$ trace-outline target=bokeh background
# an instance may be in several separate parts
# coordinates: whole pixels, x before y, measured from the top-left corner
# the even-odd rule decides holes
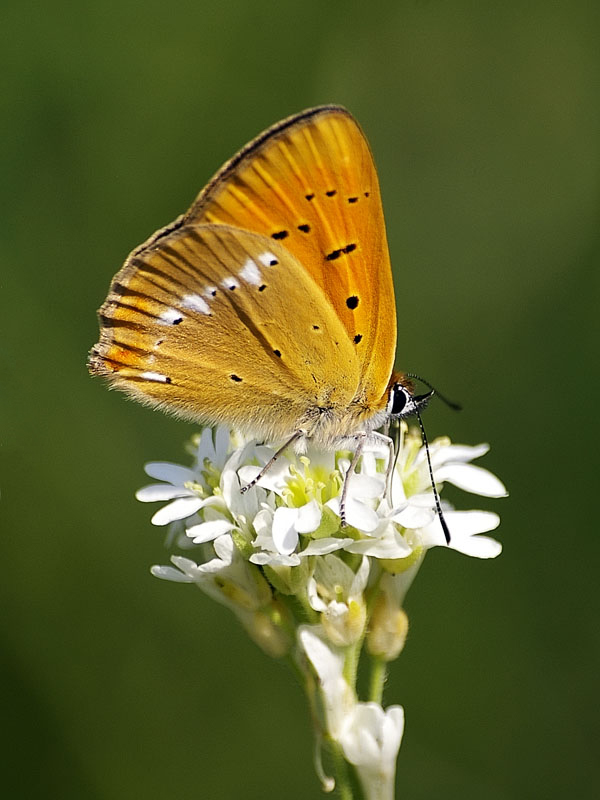
[[[408,721],[398,765],[398,796],[418,800],[598,797],[598,589],[597,418],[600,111],[600,8],[594,0],[477,2],[432,0],[388,2],[119,0],[95,3],[6,1],[2,11],[1,94],[3,129],[1,320],[1,547],[2,785],[7,797],[109,800],[316,798],[321,794],[312,770],[310,725],[300,691],[284,666],[267,658],[243,635],[232,617],[193,588],[156,581],[147,567],[166,560],[162,531],[150,526],[150,508],[134,501],[145,460],[184,460],[182,446],[194,428],[133,404],[86,375],[86,353],[97,337],[96,313],[113,275],[130,249],[185,209],[219,165],[264,127],[293,112],[322,102],[342,102],[357,116],[370,138],[380,172],[396,285],[399,321],[398,366],[424,375],[466,407],[459,415],[434,402],[425,418],[430,438],[448,432],[456,442],[493,444],[482,464],[501,475],[512,493],[508,500],[478,503],[501,513],[504,555],[489,563],[441,550],[431,552],[408,598],[411,637],[389,680],[385,701],[404,704]]]

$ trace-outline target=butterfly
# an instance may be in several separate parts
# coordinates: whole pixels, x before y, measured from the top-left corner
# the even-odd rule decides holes
[[[89,370],[137,400],[198,423],[226,423],[266,442],[284,442],[276,456],[292,443],[299,452],[310,442],[323,449],[354,445],[351,475],[365,444],[385,422],[418,412],[432,393],[416,396],[410,376],[394,371],[396,344],[396,313],[393,282],[377,172],[367,139],[353,116],[342,106],[326,105],[306,110],[277,123],[249,143],[218,171],[188,210],[133,251],[112,282],[107,299],[99,310],[100,339],[89,355]],[[343,521],[346,480],[340,506]]]

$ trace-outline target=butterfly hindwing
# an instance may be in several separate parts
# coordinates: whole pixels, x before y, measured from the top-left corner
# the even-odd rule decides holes
[[[100,310],[102,328],[101,341],[93,350],[90,363],[93,372],[107,376],[112,384],[145,403],[165,408],[187,418],[210,423],[224,421],[268,438],[288,437],[319,408],[348,408],[360,385],[360,364],[354,345],[321,289],[297,259],[276,240],[226,225],[203,225],[187,224],[159,237],[154,243],[134,252],[114,280],[107,300]]]
[[[323,106],[299,114],[275,125],[258,137],[222,168],[203,191],[184,218],[184,223],[207,223],[232,225],[259,233],[281,244],[294,255],[325,293],[354,345],[360,364],[363,398],[367,405],[376,405],[384,395],[392,372],[396,343],[396,317],[393,284],[377,173],[367,141],[357,122],[345,109],[337,106]]]

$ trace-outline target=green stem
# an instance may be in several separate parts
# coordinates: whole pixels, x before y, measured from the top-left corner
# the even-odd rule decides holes
[[[359,662],[363,639],[362,638],[354,644],[347,647],[345,655],[343,673],[350,687],[355,690]]]
[[[387,662],[380,658],[373,657],[371,663],[372,663],[370,676],[369,691],[369,700],[377,703],[381,705],[382,701],[384,687],[387,676]]]
[[[330,753],[337,793],[340,800],[353,800],[354,796],[351,783],[348,764],[343,757],[340,747],[334,742],[329,740],[328,744]]]

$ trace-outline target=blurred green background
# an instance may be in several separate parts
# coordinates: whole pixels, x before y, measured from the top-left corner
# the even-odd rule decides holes
[[[86,352],[97,338],[96,309],[128,251],[184,209],[223,161],[266,126],[295,111],[323,102],[343,103],[356,115],[369,137],[379,168],[395,275],[399,320],[398,367],[423,374],[466,407],[460,415],[433,403],[425,419],[430,438],[446,432],[457,442],[490,441],[493,451],[481,462],[502,477],[512,493],[508,500],[488,502],[454,495],[464,509],[478,505],[499,511],[505,553],[491,563],[440,550],[431,552],[408,598],[411,637],[389,680],[385,701],[403,703],[408,721],[398,764],[398,797],[420,800],[598,797],[598,531],[596,422],[600,139],[600,18],[598,2],[393,2],[232,2],[10,2],[2,7],[1,101],[3,118],[1,409],[1,638],[4,792],[14,798],[166,799],[317,798],[321,794],[312,770],[310,725],[300,691],[283,665],[267,658],[243,635],[231,616],[191,587],[163,583],[149,576],[148,565],[166,562],[162,531],[149,525],[151,509],[134,501],[145,460],[186,460],[181,447],[194,428],[128,402],[85,373]]]

